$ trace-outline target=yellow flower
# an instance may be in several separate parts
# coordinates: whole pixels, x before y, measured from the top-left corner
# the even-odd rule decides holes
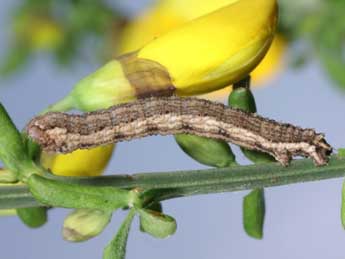
[[[149,42],[170,30],[184,24],[189,21],[196,18],[211,12],[219,8],[237,1],[235,0],[190,0],[186,1],[182,0],[161,0],[142,13],[134,19],[124,28],[120,42],[119,47],[120,54],[136,50],[142,47]],[[269,51],[263,60],[254,70],[251,74],[252,78],[252,85],[257,86],[261,85],[274,76],[282,67],[282,57],[286,47],[286,41],[281,35],[277,35],[274,40]],[[232,88],[229,87],[216,91],[211,94],[206,95],[207,98],[218,99],[229,94]]]
[[[269,50],[264,58],[261,62],[251,73],[251,86],[258,87],[264,86],[268,81],[273,79],[278,75],[280,71],[282,71],[284,67],[284,63],[283,59],[284,53],[287,47],[287,42],[283,35],[277,34],[274,39]],[[226,98],[232,90],[231,86],[224,88],[205,95],[203,97],[214,100],[220,100]]]
[[[91,149],[77,150],[71,153],[67,154],[49,154],[42,152],[41,159],[41,163],[44,167],[48,169],[53,173],[57,175],[66,176],[97,176],[102,174],[110,159],[114,149],[114,144],[110,144],[112,145],[101,146]]]
[[[50,17],[42,16],[22,15],[17,18],[14,24],[14,29],[16,36],[19,40],[23,41],[27,44],[33,49],[38,50],[47,50],[54,49],[58,47],[63,43],[64,37],[64,33],[62,28],[58,22],[54,20]]]
[[[116,54],[121,54],[137,50],[155,38],[191,20],[201,16],[237,1],[238,0],[161,0],[157,0],[154,5],[145,10],[126,25],[120,37],[119,52]]]
[[[278,9],[276,0],[239,0],[237,1],[228,1],[226,5],[202,16],[187,22],[161,35],[134,52],[124,54],[109,62],[77,83],[69,95],[52,106],[51,109],[69,109],[73,108],[85,111],[106,108],[110,106],[149,96],[166,95],[176,94],[180,96],[186,96],[204,94],[226,87],[244,78],[258,65],[268,51],[275,33]]]

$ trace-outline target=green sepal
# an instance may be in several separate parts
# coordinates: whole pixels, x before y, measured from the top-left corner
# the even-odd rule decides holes
[[[139,209],[140,221],[140,227],[141,231],[145,232],[156,238],[165,238],[169,236],[174,234],[176,232],[177,226],[175,219],[168,215],[163,214],[159,212],[147,209]]]
[[[263,235],[263,228],[265,213],[265,208],[264,189],[255,189],[245,196],[243,202],[243,222],[244,228],[247,234],[252,237],[258,239],[262,239]]]
[[[229,106],[249,112],[254,113],[257,111],[255,100],[253,95],[249,88],[243,87],[237,87],[239,88],[234,88],[230,95],[229,94],[228,102]]]
[[[109,223],[111,219],[112,215],[112,211],[108,211],[91,209],[76,209],[65,218],[63,226],[63,238],[68,241],[73,242],[80,242],[88,240],[99,235],[105,228]]]
[[[116,235],[110,243],[105,247],[103,255],[103,259],[124,259],[126,254],[126,248],[130,227],[136,212],[134,208],[132,208],[129,212],[126,218],[121,225]]]
[[[194,135],[182,134],[175,135],[175,139],[177,143],[184,152],[195,160],[202,164],[214,167],[226,167],[237,164],[233,153],[230,147],[227,143],[223,141]]]
[[[46,223],[47,221],[47,208],[45,207],[35,207],[31,208],[20,208],[16,210],[18,216],[24,224],[31,228],[36,228],[40,227]]]
[[[113,187],[89,186],[83,186],[75,184],[59,182],[42,177],[38,175],[32,175],[28,180],[28,184],[31,192],[38,201],[49,206],[55,207],[74,208],[84,208],[106,210],[113,210],[124,207],[136,205],[140,206],[140,201],[136,192]]]

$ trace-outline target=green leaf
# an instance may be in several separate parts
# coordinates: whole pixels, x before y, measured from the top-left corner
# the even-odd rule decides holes
[[[129,212],[126,218],[122,224],[116,235],[110,243],[106,246],[104,250],[103,259],[124,259],[126,254],[126,248],[128,236],[130,229],[130,227],[136,212],[134,208],[132,208]]]
[[[114,210],[120,208],[137,204],[139,201],[136,193],[131,191],[126,190],[113,187],[93,186],[82,186],[77,184],[65,183],[47,179],[38,175],[32,175],[28,181],[29,188],[34,197],[40,202],[49,206],[69,208],[84,208],[106,210]]]
[[[31,228],[36,228],[40,227],[46,223],[47,219],[47,208],[43,207],[35,207],[31,208],[21,208],[16,210],[18,216],[24,224]]]
[[[255,189],[243,199],[243,220],[244,228],[247,234],[253,238],[262,239],[263,235],[263,227],[265,214],[265,210],[264,189]]]
[[[169,236],[174,234],[176,232],[177,226],[175,219],[170,216],[163,214],[159,212],[147,209],[141,209],[139,210],[140,220],[140,227],[142,231],[147,233],[157,238],[165,238]]]
[[[4,164],[6,168],[13,172],[18,173],[19,171],[19,165],[23,160],[27,161],[28,159],[25,146],[22,140],[21,134],[19,133],[4,107],[0,104],[0,158]]]
[[[28,156],[31,160],[36,161],[39,159],[41,151],[40,148],[40,146],[31,139],[28,136],[25,132],[22,132],[22,139],[24,144],[26,148],[26,153],[27,151]]]

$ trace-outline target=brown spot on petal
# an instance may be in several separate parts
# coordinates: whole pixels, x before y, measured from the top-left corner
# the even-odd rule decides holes
[[[125,75],[129,81],[131,85],[135,88],[136,94],[138,98],[143,98],[155,96],[170,96],[174,93],[175,87],[172,82],[171,78],[168,72],[165,67],[158,63],[154,61],[137,57],[137,52],[133,52],[128,54],[123,55],[117,58],[121,64]]]

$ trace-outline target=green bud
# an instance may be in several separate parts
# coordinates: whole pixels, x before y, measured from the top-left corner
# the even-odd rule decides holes
[[[109,62],[105,65],[90,75],[78,82],[72,91],[63,99],[50,107],[45,111],[66,111],[74,108],[83,111],[92,111],[107,108],[114,105],[131,101],[136,99],[136,94],[135,90],[131,85],[124,73],[120,61],[114,60]]]
[[[239,88],[234,88],[230,95],[229,96],[228,100],[229,106],[249,112],[255,113],[257,111],[256,106],[255,100],[253,95],[249,88],[241,87],[237,87]]]
[[[146,207],[145,208],[151,211],[158,212],[158,213],[162,213],[163,211],[162,204],[159,202],[155,202]],[[146,232],[143,228],[141,224],[140,225],[140,231],[145,232]]]
[[[243,199],[243,220],[244,228],[247,234],[253,238],[262,239],[263,235],[263,228],[265,212],[265,208],[264,189],[255,189]]]
[[[174,234],[176,232],[177,226],[175,219],[170,216],[163,214],[159,212],[147,209],[141,209],[139,210],[140,220],[140,228],[142,231],[147,233],[157,238],[165,238],[169,236]]]
[[[214,167],[227,167],[236,164],[235,157],[230,147],[227,143],[223,141],[194,135],[182,134],[175,135],[175,139],[178,144],[184,152],[195,160],[202,164],[208,165]]]
[[[47,208],[43,207],[35,207],[31,208],[21,208],[16,210],[18,216],[24,224],[31,228],[36,228],[40,227],[46,223],[47,219]]]
[[[85,241],[94,237],[100,234],[105,228],[111,220],[112,213],[111,211],[107,211],[91,209],[77,209],[67,216],[64,221],[62,233],[63,233],[63,238],[68,241],[75,242],[80,242]]]

